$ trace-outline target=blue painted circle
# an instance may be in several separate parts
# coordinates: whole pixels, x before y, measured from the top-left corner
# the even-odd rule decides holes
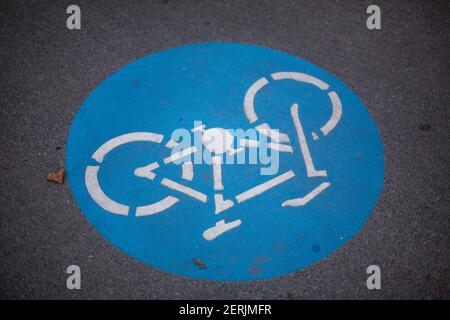
[[[144,57],[127,65],[102,82],[85,101],[73,121],[67,144],[66,164],[69,183],[77,203],[86,217],[105,238],[131,256],[156,268],[187,277],[216,280],[245,280],[274,278],[303,268],[322,259],[340,247],[360,230],[376,203],[383,185],[384,164],[382,143],[375,123],[362,103],[349,87],[328,72],[300,58],[263,47],[230,43],[204,43],[178,47]],[[181,180],[181,167],[174,165],[162,166],[155,171],[157,178],[153,181],[133,176],[134,169],[156,161],[160,164],[171,152],[164,146],[173,130],[179,128],[191,129],[196,120],[202,121],[208,128],[251,128],[265,122],[289,135],[294,153],[280,153],[279,174],[293,169],[296,176],[262,195],[237,205],[234,196],[274,177],[260,175],[260,165],[223,165],[224,198],[234,200],[235,206],[217,216],[214,212],[212,168],[209,164],[195,165],[193,182]],[[100,166],[98,180],[105,194],[113,200],[131,207],[128,215],[113,214],[101,208],[91,197],[85,185],[86,166]],[[105,141],[130,132],[151,132],[165,135],[162,143],[139,142],[129,143],[113,149],[100,164],[91,157]],[[315,168],[328,171],[326,177],[308,177],[290,112],[292,103],[299,103],[301,120]],[[244,114],[243,101],[248,88],[263,76],[270,82],[256,94],[254,104],[259,120],[251,125]],[[329,84],[329,89],[322,90],[312,85],[291,80],[274,81],[270,74],[287,71],[309,74]],[[342,103],[342,116],[335,129],[325,137],[319,130],[331,116],[332,109],[327,93],[335,90]],[[152,203],[170,195],[180,199],[174,206],[160,213],[143,217],[135,217],[135,208]],[[208,202],[204,203],[162,186],[160,182],[163,176],[207,194]],[[202,237],[203,232],[222,219],[228,222],[241,219],[241,225],[209,242]],[[304,196],[323,182],[330,182],[330,186],[305,206],[281,207],[283,201]],[[312,131],[319,135],[319,140],[312,139]],[[202,268],[198,261],[207,266]]]

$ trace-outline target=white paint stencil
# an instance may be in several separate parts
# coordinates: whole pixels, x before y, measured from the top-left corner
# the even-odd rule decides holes
[[[329,98],[332,116],[318,129],[325,137],[336,128],[342,116],[342,103],[337,93],[331,90],[327,83],[306,73],[281,71],[273,73],[268,77],[260,77],[248,89],[243,100],[243,110],[249,124],[256,124],[254,129],[269,141],[264,145],[257,138],[241,138],[237,142],[226,128],[208,128],[202,124],[190,129],[192,133],[201,135],[201,143],[210,154],[212,161],[212,168],[215,215],[224,214],[224,212],[254,198],[264,196],[270,197],[270,191],[298,176],[293,170],[289,170],[272,178],[264,180],[249,189],[238,193],[234,190],[225,190],[224,178],[226,174],[226,167],[223,161],[225,155],[235,155],[247,149],[256,149],[266,147],[280,153],[292,153],[299,149],[307,178],[327,178],[327,171],[316,169],[307,137],[316,143],[320,139],[315,131],[305,133],[300,117],[300,104],[294,103],[287,111],[290,115],[296,136],[291,138],[285,133],[273,128],[266,122],[257,123],[259,118],[256,112],[256,98],[259,92],[269,86],[272,81],[295,81],[313,86],[324,92]],[[209,202],[207,194],[188,185],[195,181],[194,174],[195,162],[186,159],[199,152],[204,152],[193,145],[180,150],[180,142],[168,138],[164,145],[171,153],[158,162],[154,162],[135,169],[134,174],[137,178],[146,179],[174,193],[152,203],[136,207],[136,218],[148,217],[171,209],[179,202],[191,199],[205,203]],[[98,206],[111,213],[125,216],[130,214],[130,206],[115,201],[105,194],[100,185],[98,174],[100,167],[108,153],[122,145],[135,142],[148,142],[161,144],[165,136],[149,132],[133,132],[114,137],[104,143],[91,156],[99,165],[85,167],[85,182],[88,193]],[[283,201],[280,205],[287,208],[305,206],[331,186],[331,182],[321,182],[319,185],[304,195]],[[214,225],[203,232],[203,239],[211,241],[241,225],[241,219],[236,219],[230,222],[221,219]],[[181,166],[181,183],[165,177],[158,177],[157,172],[161,162],[163,166]],[[237,203],[230,199],[225,199],[224,194],[232,195]],[[294,140],[297,140],[298,149],[294,148]]]

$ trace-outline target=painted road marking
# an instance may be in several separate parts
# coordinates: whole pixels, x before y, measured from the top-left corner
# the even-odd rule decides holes
[[[276,150],[280,152],[284,152],[293,153],[293,150],[291,146],[277,143],[268,143],[268,147],[271,149]]]
[[[332,115],[329,121],[320,129],[324,135],[326,135],[332,131],[336,126],[340,119],[342,114],[342,105],[340,100],[336,92],[329,92],[328,95],[331,101],[332,105]]]
[[[105,210],[110,212],[114,214],[124,215],[128,215],[129,210],[129,206],[124,205],[117,202],[108,197],[103,191],[100,186],[98,179],[98,172],[100,168],[99,166],[87,166],[85,173],[85,181],[87,189],[92,199],[101,207]]]
[[[300,82],[308,83],[313,85],[321,89],[322,90],[328,90],[329,86],[328,84],[321,80],[317,78],[307,74],[298,72],[279,72],[271,74],[271,77],[275,80],[294,80]]]
[[[271,129],[269,125],[266,122],[262,124],[255,127],[258,132],[270,138],[276,142],[289,142],[290,140],[288,135],[284,133],[281,133],[277,131]]]
[[[293,104],[291,108],[291,114],[295,127],[300,147],[302,152],[306,167],[308,177],[314,177],[327,176],[327,172],[324,170],[316,170],[314,165],[312,159],[306,139],[303,129],[299,119],[298,110],[298,104]]]
[[[166,147],[172,149],[178,146],[179,144],[179,143],[171,139],[166,143]]]
[[[182,178],[185,180],[192,181],[194,177],[194,172],[193,163],[190,161],[182,164]]]
[[[140,217],[141,216],[146,216],[156,214],[168,209],[177,203],[179,200],[178,198],[171,196],[167,196],[167,197],[153,204],[152,204],[145,206],[141,206],[136,209],[136,216]]]
[[[218,214],[232,207],[234,204],[232,200],[224,200],[224,198],[222,194],[216,194],[214,195],[215,207],[215,214]]]
[[[248,90],[245,96],[244,101],[244,110],[246,115],[249,122],[252,123],[257,122],[258,118],[255,112],[254,103],[255,96],[257,92],[269,83],[267,79],[263,77],[256,81]]]
[[[339,248],[362,228],[377,200],[382,188],[384,167],[383,149],[377,128],[363,104],[348,86],[326,71],[302,59],[266,48],[232,43],[203,43],[179,47],[139,59],[114,73],[94,90],[77,113],[69,134],[66,159],[68,180],[76,202],[85,216],[105,238],[128,254],[151,266],[176,274],[199,279],[234,281],[272,278],[307,267]],[[230,157],[248,159],[245,152],[259,155],[256,163],[227,163]],[[256,130],[244,138],[230,134],[235,130]],[[192,263],[193,259],[203,260],[208,267],[201,269]],[[174,132],[180,129],[190,137]]]
[[[265,192],[282,183],[294,177],[295,173],[291,170],[287,172],[269,180],[250,189],[244,192],[239,194],[235,197],[239,204],[250,199]]]
[[[150,180],[153,180],[156,176],[156,174],[152,171],[154,170],[158,168],[159,168],[159,164],[156,162],[154,162],[146,166],[135,169],[134,174],[136,175],[134,176],[146,178]]]
[[[299,206],[303,206],[310,202],[313,199],[332,184],[328,183],[330,182],[323,182],[317,187],[309,193],[304,197],[301,197],[294,199],[284,201],[282,204],[283,207],[288,206],[295,206],[293,207]]]
[[[217,237],[224,233],[241,225],[242,221],[239,219],[226,224],[224,220],[222,220],[218,221],[215,226],[210,228],[205,231],[204,230],[203,236],[205,239],[210,241],[215,239]]]
[[[93,159],[100,163],[102,163],[105,155],[117,147],[124,144],[132,142],[146,141],[159,143],[163,140],[164,136],[159,134],[155,134],[150,132],[135,132],[133,133],[125,134],[114,138],[108,141],[98,148],[96,152],[92,156]]]
[[[223,190],[224,188],[223,184],[222,183],[222,158],[218,156],[214,156],[212,159],[213,165],[213,176],[214,186],[214,190]]]
[[[194,146],[187,148],[182,150],[182,151],[175,153],[168,157],[167,157],[163,160],[165,164],[168,164],[179,160],[184,158],[185,157],[194,153],[198,150],[197,149],[195,146]]]
[[[178,183],[172,180],[165,178],[161,181],[161,184],[173,190],[180,192],[200,201],[206,203],[207,201],[207,196],[204,194],[198,191]]]

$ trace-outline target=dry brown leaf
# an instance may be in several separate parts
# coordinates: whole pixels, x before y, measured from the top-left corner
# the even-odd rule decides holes
[[[206,264],[204,264],[201,260],[197,259],[193,259],[194,264],[198,266],[201,269],[206,269]]]
[[[65,169],[66,168],[62,167],[56,172],[50,172],[47,177],[47,180],[55,183],[62,184],[64,183],[65,175]]]

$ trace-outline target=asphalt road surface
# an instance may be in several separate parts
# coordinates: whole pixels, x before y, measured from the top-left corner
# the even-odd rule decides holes
[[[69,32],[66,27],[68,1],[1,1],[0,10],[0,298],[123,298],[170,299],[174,298],[317,299],[334,298],[373,299],[450,298],[450,190],[449,186],[450,98],[450,4],[445,1],[376,1],[382,11],[382,29],[371,31],[366,28],[366,11],[369,1],[129,1],[76,1],[82,11],[82,30]],[[273,48],[304,58],[329,71],[349,85],[365,104],[378,126],[384,144],[385,168],[384,188],[376,207],[360,232],[339,250],[308,268],[273,280],[229,283],[193,280],[169,274],[138,262],[107,242],[87,221],[75,203],[67,184],[59,185],[46,181],[47,174],[64,164],[66,139],[72,120],[83,101],[100,82],[126,64],[140,57],[184,44],[208,41],[242,42]],[[65,269],[72,264],[80,265],[82,272],[82,290],[67,290]],[[368,290],[366,286],[366,266],[378,264],[382,272],[382,290]]]

